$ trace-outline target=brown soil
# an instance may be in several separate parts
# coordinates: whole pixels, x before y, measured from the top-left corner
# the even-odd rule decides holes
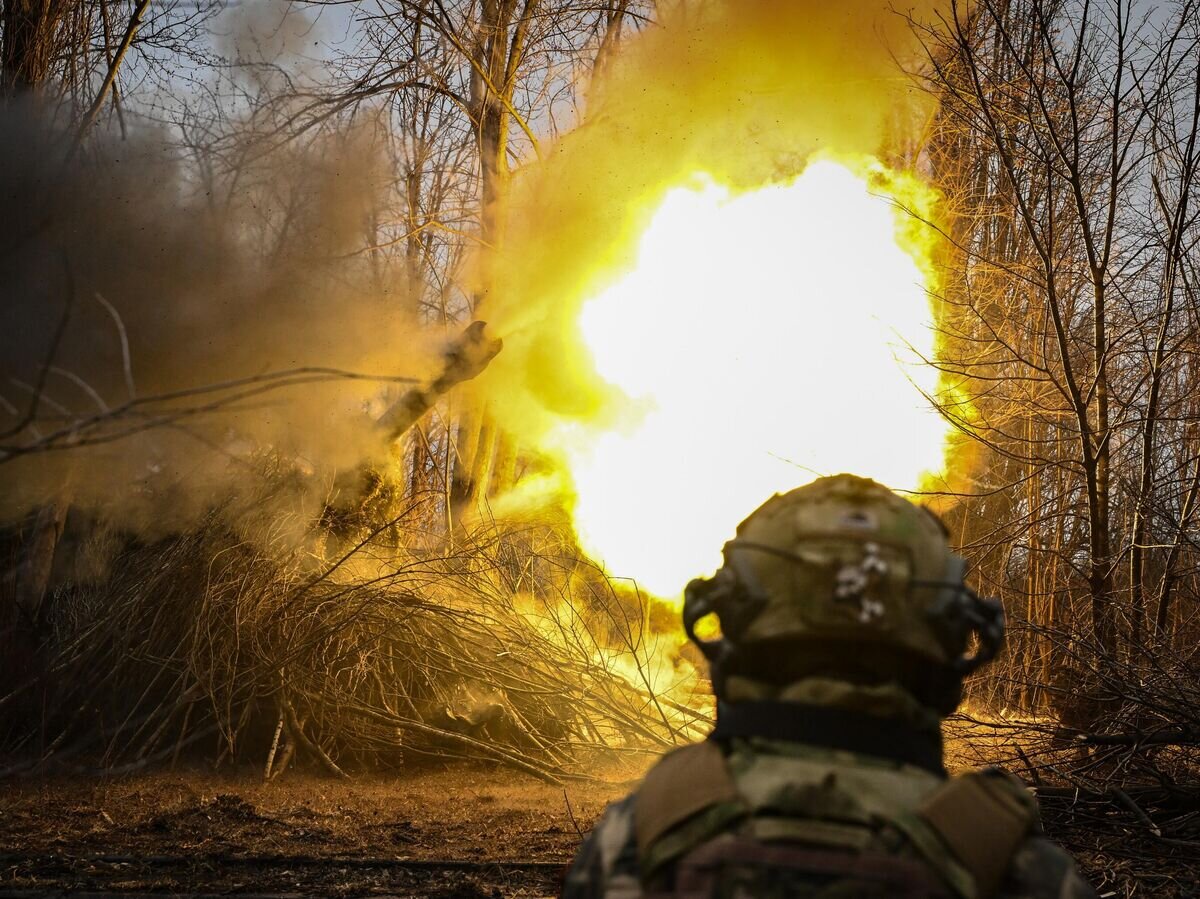
[[[607,803],[631,790],[650,761],[644,758],[620,769],[598,770],[596,779],[554,786],[509,769],[469,764],[342,781],[292,771],[273,784],[263,784],[257,773],[148,773],[108,780],[92,778],[0,781],[0,899],[102,893],[107,897],[138,893],[262,896],[406,896],[444,899],[555,896],[564,867]],[[1106,838],[1060,821],[1062,814],[1047,817],[1049,833],[1076,853],[1087,876],[1116,896],[1140,894],[1138,887],[1154,878],[1156,895],[1180,895],[1169,859],[1157,863],[1136,848],[1129,862]],[[979,762],[952,739],[947,758],[953,770]]]
[[[503,769],[459,765],[452,768],[345,782],[295,774],[267,786],[251,775],[147,773],[130,779],[23,781],[0,784],[0,896],[10,891],[152,892],[431,896],[448,897],[539,896],[556,893],[562,869],[607,803],[631,789],[641,771],[609,771],[604,779],[558,787]]]

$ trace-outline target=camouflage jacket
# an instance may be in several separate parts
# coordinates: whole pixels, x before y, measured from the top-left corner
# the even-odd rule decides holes
[[[564,879],[565,899],[629,899],[646,896],[778,896],[848,897],[901,895],[991,899],[1094,899],[1095,893],[1079,875],[1071,858],[1041,834],[1032,797],[1016,780],[996,770],[949,779],[922,768],[853,753],[788,742],[741,738],[721,744],[707,742],[670,753],[652,770],[637,792],[610,806],[583,845]],[[885,884],[860,882],[858,871],[885,869],[893,863],[906,879],[919,868],[918,877],[898,892],[893,878]],[[715,846],[721,873],[711,876]],[[825,876],[813,880],[808,871],[825,867]],[[854,870],[849,879],[828,872]],[[696,870],[710,872],[696,881]],[[773,862],[770,853],[784,853]]]

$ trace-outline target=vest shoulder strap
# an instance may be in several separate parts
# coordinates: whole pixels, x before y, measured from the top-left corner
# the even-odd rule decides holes
[[[918,814],[928,823],[975,881],[977,899],[988,899],[995,895],[1018,848],[1035,827],[1038,815],[1035,802],[1017,781],[997,768],[955,776],[928,797],[918,810]]]
[[[644,857],[651,846],[668,831],[699,812],[721,803],[737,803],[741,801],[723,752],[717,742],[706,740],[701,742],[676,749],[664,757],[650,770],[636,794],[634,812],[635,834],[639,855]]]

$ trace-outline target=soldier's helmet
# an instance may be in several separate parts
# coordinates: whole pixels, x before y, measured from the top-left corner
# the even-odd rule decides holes
[[[724,565],[713,578],[693,581],[685,591],[684,627],[708,659],[717,696],[732,675],[781,684],[817,675],[867,683],[897,681],[925,704],[947,714],[959,702],[962,678],[993,657],[1002,644],[1004,624],[999,602],[980,598],[964,584],[965,561],[951,551],[944,526],[933,514],[869,479],[844,474],[822,479],[770,499],[740,524],[735,538],[724,546]],[[713,629],[698,624],[715,614],[720,633],[706,637]]]

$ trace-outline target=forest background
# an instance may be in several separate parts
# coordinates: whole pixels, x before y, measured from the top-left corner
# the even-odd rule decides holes
[[[190,757],[260,765],[268,781],[301,760],[335,776],[450,757],[485,758],[553,781],[586,775],[599,755],[638,759],[703,733],[710,717],[699,660],[678,640],[671,607],[587,558],[547,481],[554,464],[529,436],[540,429],[510,356],[538,373],[542,404],[567,410],[584,393],[565,347],[521,337],[528,320],[563,315],[551,264],[518,268],[497,248],[538,246],[527,233],[581,227],[578,209],[553,220],[514,216],[526,172],[548,171],[628,106],[671,100],[653,86],[690,78],[664,39],[701,5],[547,0],[243,3],[196,0],[4,0],[0,20],[0,286],[4,299],[0,458],[5,523],[0,744],[8,776],[68,766],[132,772]],[[819,123],[933,184],[942,198],[935,212],[911,210],[942,235],[934,302],[938,369],[954,389],[930,397],[953,428],[944,477],[926,492],[971,564],[973,586],[1004,601],[1011,628],[1005,656],[970,682],[956,732],[982,760],[1006,763],[1037,785],[1046,812],[1082,847],[1101,834],[1136,835],[1142,878],[1200,845],[1200,673],[1197,668],[1200,457],[1197,163],[1200,159],[1200,9],[1194,3],[983,1],[899,11],[870,8],[866,30],[891,52],[840,62],[854,88],[825,85],[831,110],[885,68],[913,101],[868,127],[838,126],[820,103],[780,131],[802,167]],[[762,2],[717,7],[726,42],[698,24],[715,71],[778,31],[802,59],[836,57],[838,15],[801,6],[781,19]],[[732,140],[746,124],[715,98],[663,118],[701,122],[704,141]],[[628,149],[611,157],[614,170],[654,166]],[[548,274],[513,299],[515,274]]]

